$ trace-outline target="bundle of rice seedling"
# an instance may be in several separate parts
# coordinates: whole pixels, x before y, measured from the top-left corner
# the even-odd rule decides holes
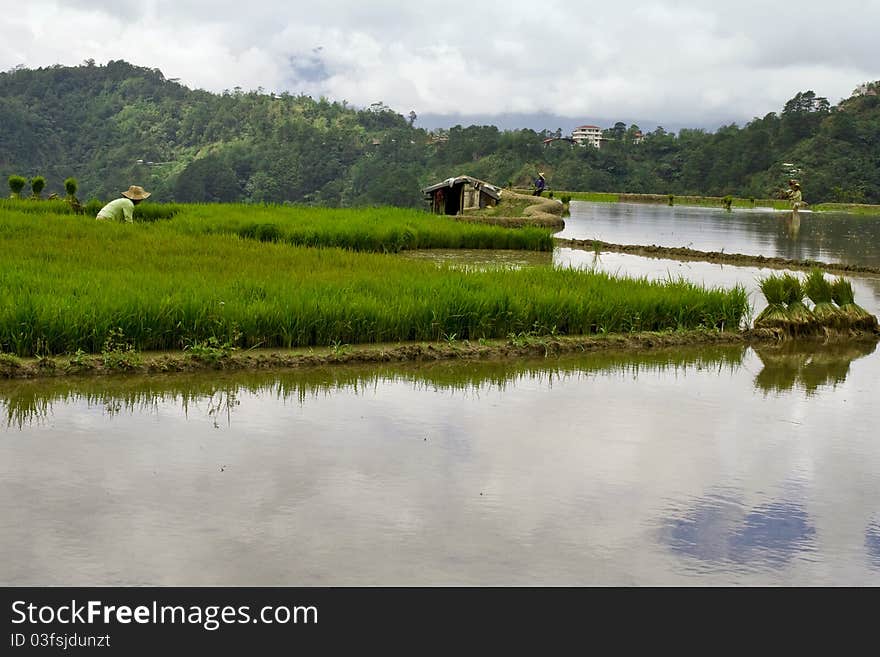
[[[782,275],[782,285],[785,291],[786,309],[786,313],[796,333],[802,333],[807,332],[815,326],[816,321],[809,309],[803,304],[804,296],[804,292],[803,287],[799,278],[793,275],[787,273]]]
[[[759,285],[768,303],[767,307],[758,315],[754,322],[755,329],[766,328],[788,328],[788,318],[785,309],[785,290],[783,286],[781,276],[771,275],[759,281]]]
[[[844,314],[832,302],[832,291],[831,284],[820,269],[814,267],[805,279],[804,288],[806,295],[814,302],[813,314],[817,322],[823,327],[830,328],[842,325]]]
[[[832,291],[832,298],[846,318],[851,327],[858,330],[876,330],[878,325],[877,318],[869,313],[854,302],[854,293],[850,282],[842,277],[838,277],[831,285]]]

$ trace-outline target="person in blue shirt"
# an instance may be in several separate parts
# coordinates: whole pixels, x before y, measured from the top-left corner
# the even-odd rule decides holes
[[[543,172],[539,172],[537,177],[535,181],[535,190],[532,195],[541,196],[546,187],[546,182],[545,177]]]

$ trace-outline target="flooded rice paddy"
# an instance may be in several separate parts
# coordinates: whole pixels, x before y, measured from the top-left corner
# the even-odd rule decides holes
[[[596,239],[615,244],[631,244],[682,247],[703,251],[718,251],[802,260],[814,260],[875,267],[880,266],[880,222],[877,218],[851,214],[801,212],[798,222],[792,222],[790,213],[765,209],[727,211],[723,209],[621,203],[613,204],[591,203],[572,201],[570,205],[571,215],[565,218],[566,227],[556,236],[573,239]]]
[[[596,354],[523,363],[437,364],[419,367],[340,369],[278,374],[0,383],[0,405],[6,425],[0,436],[1,580],[6,584],[370,585],[383,584],[880,584],[880,451],[873,408],[880,365],[873,343],[825,350],[682,349],[641,354]]]
[[[507,584],[880,585],[880,442],[877,438],[876,388],[880,367],[876,342],[839,345],[791,344],[780,347],[677,348],[635,353],[595,353],[527,361],[326,368],[288,372],[0,381],[0,583],[10,585],[384,585]],[[682,276],[712,285],[753,284],[767,270],[560,249],[552,254],[418,254],[472,266],[586,265],[649,278]],[[880,309],[878,278],[852,275],[858,303],[877,315]],[[771,246],[743,227],[724,250],[777,255]],[[622,221],[651,237],[573,234],[622,243],[660,243],[655,233],[631,218]],[[857,262],[864,240],[849,238],[846,257],[819,252],[788,256]],[[642,206],[651,222],[675,226],[682,208]],[[618,206],[598,204],[583,211],[612,226]],[[683,235],[689,241],[706,238],[702,229]]]

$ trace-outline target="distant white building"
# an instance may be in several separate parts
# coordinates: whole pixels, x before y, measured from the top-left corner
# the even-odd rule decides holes
[[[600,127],[592,125],[583,125],[575,128],[572,132],[572,139],[581,145],[589,144],[598,150],[601,146],[602,136],[602,131]]]

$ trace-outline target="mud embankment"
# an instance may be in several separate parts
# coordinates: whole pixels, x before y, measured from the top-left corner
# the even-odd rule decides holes
[[[43,357],[36,359],[19,359],[4,355],[0,362],[0,379],[25,379],[76,376],[145,375],[168,373],[250,370],[284,370],[350,364],[425,362],[448,360],[495,360],[542,357],[607,350],[634,351],[677,346],[779,344],[786,337],[770,329],[739,331],[705,331],[649,332],[592,336],[524,336],[503,340],[473,342],[467,341],[378,345],[358,345],[320,349],[234,351],[221,358],[206,360],[184,352],[138,353],[123,364],[100,355]],[[865,333],[835,339],[841,342],[863,341],[876,342],[880,335]],[[815,342],[827,344],[828,338],[815,338]]]
[[[802,260],[711,251],[702,251],[681,247],[669,247],[653,245],[632,245],[607,243],[599,240],[584,240],[555,238],[556,246],[574,248],[603,252],[601,251],[624,253],[647,257],[673,259],[687,261],[701,261],[744,266],[763,267],[786,269],[808,270],[815,267],[830,272],[840,272],[880,274],[880,267],[825,262],[814,260]]]
[[[561,230],[566,226],[562,217],[568,207],[559,200],[517,193],[509,190],[504,190],[498,207],[498,212],[504,212],[504,204],[519,205],[526,203],[519,216],[485,215],[465,215],[457,217],[458,221],[513,227],[534,226],[551,228]]]

